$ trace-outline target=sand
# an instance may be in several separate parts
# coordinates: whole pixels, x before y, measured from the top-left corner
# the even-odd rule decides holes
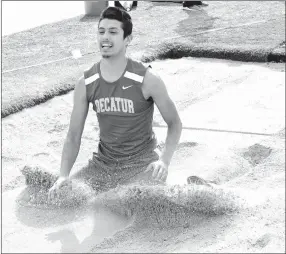
[[[277,64],[243,64],[235,62],[204,59],[183,58],[179,60],[157,61],[152,64],[154,70],[158,71],[166,83],[169,92],[177,105],[184,127],[181,140],[171,164],[166,186],[148,187],[139,185],[119,188],[99,196],[92,196],[83,204],[79,204],[72,208],[28,205],[20,202],[28,191],[20,170],[26,165],[38,164],[52,173],[58,173],[63,142],[68,128],[73,93],[55,98],[43,104],[10,116],[3,120],[2,163],[3,189],[2,202],[3,252],[27,252],[32,253],[55,252],[131,252],[207,252],[282,253],[285,249],[285,101],[285,66]],[[98,126],[95,114],[90,110],[83,136],[80,152],[72,173],[73,174],[85,165],[96,149],[98,138]],[[164,141],[167,130],[157,109],[154,117],[155,125],[154,130],[160,142]],[[187,176],[195,175],[218,183],[213,187],[198,185],[187,185]],[[258,135],[246,134],[242,132],[252,132]],[[197,130],[201,128],[210,130]]]

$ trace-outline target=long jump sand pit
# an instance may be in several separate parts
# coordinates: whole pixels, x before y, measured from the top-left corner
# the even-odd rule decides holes
[[[2,123],[3,131],[2,172],[3,176],[2,201],[3,252],[55,252],[169,252],[283,252],[285,248],[285,156],[285,91],[285,66],[277,64],[243,64],[235,62],[204,59],[183,58],[179,60],[153,61],[152,66],[162,77],[179,111],[184,127],[181,140],[171,164],[166,186],[147,187],[139,185],[120,187],[98,196],[88,196],[85,203],[70,208],[39,205],[30,205],[21,202],[27,193],[24,178],[20,171],[26,165],[39,164],[52,173],[58,173],[63,142],[67,132],[72,105],[73,93],[55,98],[45,103],[4,118]],[[97,148],[98,134],[98,126],[95,113],[90,110],[83,136],[80,152],[72,174],[84,166]],[[157,109],[154,118],[154,130],[160,143],[164,141],[167,130]],[[201,185],[187,185],[187,179],[191,174],[218,183],[212,187]]]

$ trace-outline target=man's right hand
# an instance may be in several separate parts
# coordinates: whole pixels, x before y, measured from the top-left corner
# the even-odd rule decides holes
[[[50,201],[57,197],[58,195],[59,190],[63,187],[67,187],[71,188],[71,183],[69,179],[69,177],[66,177],[60,176],[54,184],[50,189],[48,195],[48,200]]]

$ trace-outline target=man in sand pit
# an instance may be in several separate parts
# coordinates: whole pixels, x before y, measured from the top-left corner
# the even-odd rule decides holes
[[[100,61],[84,72],[75,88],[74,95],[74,103],[68,133],[63,148],[59,178],[49,190],[49,198],[56,196],[59,189],[69,182],[69,175],[79,152],[82,135],[90,102],[97,115],[100,131],[100,139],[97,153],[93,153],[93,157],[87,166],[76,174],[74,178],[81,178],[88,182],[93,188],[99,191],[104,191],[122,184],[132,183],[141,180],[160,182],[164,182],[167,177],[169,164],[180,138],[182,127],[181,121],[175,106],[168,94],[164,83],[159,76],[139,62],[134,61],[126,56],[126,50],[132,39],[132,21],[130,15],[125,11],[116,7],[109,7],[102,12],[98,25],[98,43],[102,57]],[[158,156],[156,152],[157,143],[152,128],[154,102],[168,126],[168,131],[164,148]]]

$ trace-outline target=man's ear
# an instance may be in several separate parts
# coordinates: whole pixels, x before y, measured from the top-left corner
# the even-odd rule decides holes
[[[132,34],[130,35],[125,38],[126,42],[126,46],[128,46],[131,42],[133,38],[133,35]]]

